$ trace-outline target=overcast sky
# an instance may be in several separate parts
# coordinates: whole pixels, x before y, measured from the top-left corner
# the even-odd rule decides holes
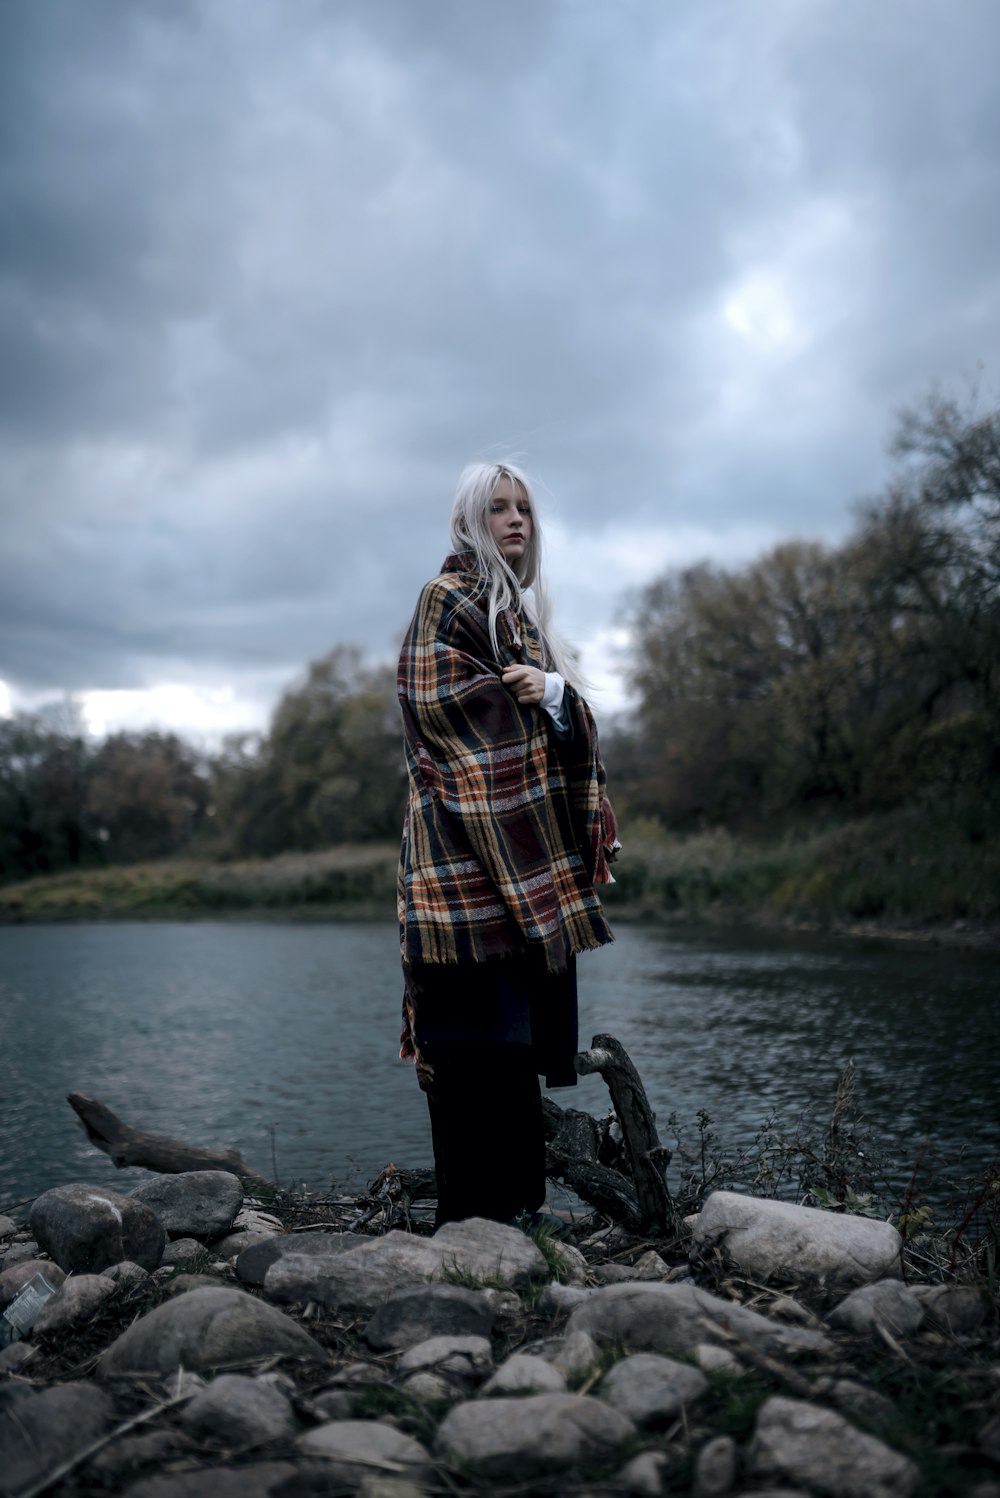
[[[623,701],[614,619],[625,596],[669,565],[707,558],[734,564],[793,534],[836,540],[850,527],[853,502],[885,484],[893,413],[939,382],[958,391],[982,364],[989,389],[1000,381],[1000,4],[978,0],[238,0],[3,0],[0,24],[0,709],[76,693],[95,730],[155,721],[198,735],[263,723],[283,687],[336,641],[358,641],[376,659],[393,659],[419,589],[442,561],[456,475],[470,458],[513,456],[540,479],[558,621],[580,646],[606,712]]]

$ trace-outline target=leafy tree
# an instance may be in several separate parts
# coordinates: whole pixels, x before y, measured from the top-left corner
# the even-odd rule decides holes
[[[111,861],[130,861],[172,854],[188,844],[200,825],[208,807],[210,786],[193,750],[174,734],[151,731],[140,733],[119,733],[108,737],[92,757],[86,803],[87,817],[104,843]]]
[[[221,833],[232,852],[270,854],[286,849],[312,850],[338,843],[397,837],[401,823],[405,775],[394,673],[390,668],[366,666],[357,647],[342,644],[309,666],[305,681],[286,691],[273,716],[268,735],[262,741],[230,740],[217,766],[217,807]]]
[[[0,880],[24,878],[99,857],[99,848],[87,825],[85,810],[87,755],[85,739],[79,717],[63,712],[57,725],[43,714],[18,714],[0,721]]]
[[[976,789],[985,798],[1000,779],[1000,414],[965,414],[955,403],[933,395],[920,411],[903,415],[894,447],[903,469],[885,496],[865,510],[855,533],[837,549],[799,541],[782,544],[745,568],[728,570],[704,565],[665,575],[645,589],[632,613],[633,683],[638,693],[637,745],[628,762],[627,790],[635,809],[680,823],[765,821],[820,805],[841,813],[894,805],[911,798]]]

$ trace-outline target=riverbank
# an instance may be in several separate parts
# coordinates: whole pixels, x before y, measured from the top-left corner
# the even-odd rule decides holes
[[[259,1498],[334,1491],[379,1498],[557,1492],[603,1498],[650,1493],[735,1498],[778,1489],[795,1497],[996,1498],[1000,1447],[995,1401],[1000,1365],[996,1299],[984,1282],[946,1273],[945,1260],[918,1254],[885,1222],[718,1192],[675,1232],[637,1237],[593,1214],[569,1224],[564,1239],[477,1219],[432,1232],[426,1216],[392,1191],[352,1197],[246,1199],[236,1176],[214,1171],[156,1178],[127,1195],[81,1184],[45,1192],[18,1223],[0,1217],[0,1306],[39,1269],[58,1289],[25,1339],[0,1352],[0,1490],[9,1498],[50,1491],[58,1498],[125,1492],[128,1498],[192,1498],[239,1491]]]
[[[929,811],[910,810],[765,841],[736,836],[722,829],[676,837],[642,831],[628,842],[605,900],[613,918],[750,925],[982,947],[1000,946],[1000,838],[980,837]],[[364,844],[255,860],[220,861],[191,857],[107,868],[66,872],[0,887],[0,922],[223,917],[331,920],[385,919],[394,916],[397,847],[385,844]]]

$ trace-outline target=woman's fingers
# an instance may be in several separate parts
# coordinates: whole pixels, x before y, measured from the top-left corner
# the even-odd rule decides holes
[[[545,677],[543,672],[537,668],[525,665],[505,667],[502,672],[502,683],[514,693],[519,703],[528,704],[541,702],[545,686]]]

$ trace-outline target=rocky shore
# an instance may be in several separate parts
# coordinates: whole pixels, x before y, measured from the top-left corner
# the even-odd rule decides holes
[[[352,1198],[266,1203],[246,1197],[239,1178],[224,1171],[192,1171],[146,1181],[129,1194],[83,1183],[44,1192],[21,1221],[0,1217],[0,1311],[39,1269],[58,1288],[25,1338],[0,1351],[0,1498],[126,1493],[129,1498],[269,1498],[360,1493],[366,1498],[459,1494],[695,1495],[699,1498],[927,1498],[938,1493],[1000,1498],[1000,1335],[989,1285],[903,1280],[900,1236],[889,1223],[719,1191],[671,1241],[640,1240],[595,1216],[568,1226],[566,1238],[477,1219],[432,1231],[419,1221],[387,1232]]]

